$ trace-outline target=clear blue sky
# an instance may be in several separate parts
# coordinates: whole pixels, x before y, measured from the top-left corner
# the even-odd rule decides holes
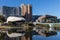
[[[34,15],[43,15],[47,14],[57,16],[59,19],[60,17],[60,0],[22,0],[22,3],[21,0],[0,0],[0,6],[4,6],[2,5],[9,6],[15,6],[19,7],[21,3],[30,4],[32,5],[33,10],[32,10]]]

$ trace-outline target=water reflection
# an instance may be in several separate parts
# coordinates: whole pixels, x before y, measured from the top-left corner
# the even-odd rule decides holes
[[[57,35],[52,36],[48,37],[46,37],[39,35],[33,35],[32,39],[35,40],[60,40],[60,32],[57,32]]]
[[[48,25],[50,26],[49,30],[53,31],[54,30],[53,26],[54,28],[54,23],[53,25],[52,23]]]

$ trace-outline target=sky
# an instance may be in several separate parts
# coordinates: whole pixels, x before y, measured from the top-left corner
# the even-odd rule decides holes
[[[60,18],[60,0],[0,0],[0,6],[8,6],[19,7],[22,3],[25,4],[31,4],[32,6],[32,13],[35,15],[43,15],[47,14],[51,15],[56,16],[59,18]]]

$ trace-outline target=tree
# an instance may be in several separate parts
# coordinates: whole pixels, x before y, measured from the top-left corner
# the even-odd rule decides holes
[[[0,15],[0,21],[1,23],[6,21],[4,17],[5,16]]]
[[[9,21],[8,24],[9,26],[13,26],[12,22]]]

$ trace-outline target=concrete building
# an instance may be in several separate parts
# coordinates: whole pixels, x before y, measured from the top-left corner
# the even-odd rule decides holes
[[[25,19],[26,18],[20,17],[15,17],[11,16],[7,18],[7,22],[5,23],[9,23],[7,24],[12,23],[11,25],[15,27],[16,26],[21,26],[19,25],[26,22]]]
[[[10,22],[22,21],[23,20],[24,21],[26,20],[22,17],[15,17],[11,16],[7,18],[7,23]]]
[[[40,17],[36,20],[36,22],[45,23],[57,23],[57,17],[55,16],[48,15],[44,15]]]
[[[6,18],[10,16],[20,16],[20,11],[21,13],[20,8],[21,7],[11,7],[5,6],[1,6],[0,9],[0,15],[2,15]]]
[[[30,4],[24,5],[26,4],[22,4],[21,7],[21,16],[22,14],[23,18],[24,16],[27,21],[31,21],[32,17],[32,6]]]

